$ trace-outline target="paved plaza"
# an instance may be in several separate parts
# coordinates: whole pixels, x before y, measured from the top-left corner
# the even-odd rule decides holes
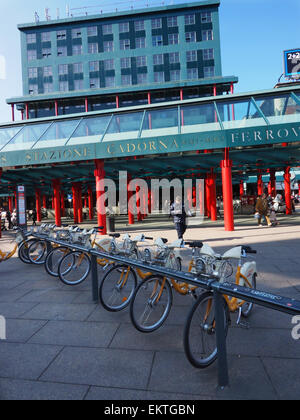
[[[100,305],[93,303],[90,278],[80,286],[69,287],[45,273],[44,267],[25,265],[16,256],[0,265],[0,314],[6,318],[8,339],[0,341],[0,400],[8,399],[165,400],[238,399],[300,399],[300,342],[293,339],[291,316],[256,306],[251,316],[249,330],[235,326],[236,314],[232,315],[232,324],[227,339],[230,387],[224,390],[218,390],[217,363],[203,371],[193,368],[186,359],[183,349],[183,326],[188,312],[193,302],[192,298],[174,295],[174,304],[166,324],[156,332],[149,334],[139,333],[131,324],[128,309],[117,313],[106,312]],[[213,222],[207,221],[199,227],[189,227],[185,239],[197,239],[205,241],[220,253],[237,245],[250,245],[257,250],[258,278],[257,289],[300,299],[299,251],[300,247],[300,212],[289,217],[279,216],[280,225],[274,228],[258,227],[251,216],[238,216],[235,232],[225,232],[221,221]],[[171,221],[153,216],[129,228],[121,220],[117,222],[116,230],[122,232],[147,232],[155,238],[162,236],[174,240],[177,236]],[[0,249],[12,249],[11,234],[4,233],[0,243]]]

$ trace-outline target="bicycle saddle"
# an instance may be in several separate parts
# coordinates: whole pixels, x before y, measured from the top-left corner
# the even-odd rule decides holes
[[[203,242],[199,241],[185,241],[185,244],[189,245],[189,247],[194,248],[202,248],[203,246]]]
[[[255,254],[258,252],[255,250],[253,250],[251,246],[242,246],[242,251],[249,254]]]
[[[111,233],[108,235],[115,238],[119,238],[121,235],[118,233]]]

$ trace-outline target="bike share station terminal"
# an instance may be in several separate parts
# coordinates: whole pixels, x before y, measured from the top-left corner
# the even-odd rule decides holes
[[[256,177],[257,193],[261,194],[264,187],[261,176],[269,174],[269,190],[272,195],[276,194],[276,172],[283,171],[287,214],[291,214],[290,169],[300,165],[300,127],[299,122],[300,100],[300,85],[293,85],[259,92],[220,96],[97,112],[30,120],[0,125],[0,156],[1,176],[0,193],[11,197],[19,184],[26,188],[27,196],[35,196],[38,219],[41,222],[41,205],[46,196],[53,197],[56,225],[61,227],[61,218],[64,213],[64,198],[72,192],[74,209],[74,223],[82,222],[82,197],[86,194],[89,205],[89,218],[93,219],[93,202],[105,193],[101,188],[101,181],[106,177],[117,181],[119,170],[127,171],[130,179],[143,178],[149,182],[152,178],[205,179],[207,216],[216,221],[216,183],[222,183],[224,208],[224,226],[227,231],[234,231],[233,192],[233,183],[242,184],[250,177]],[[170,271],[151,265],[151,271],[171,276],[176,279],[213,291],[216,304],[217,336],[219,355],[219,386],[228,385],[225,333],[221,307],[223,294],[245,299],[250,302],[295,315],[300,313],[300,302],[290,299],[225,283],[220,284],[216,278],[195,278],[192,274]],[[135,260],[129,261],[119,256],[101,254],[97,251],[81,249],[92,256],[93,296],[95,300],[98,283],[96,257],[101,256],[148,270],[150,265]],[[98,212],[98,226],[105,226],[102,233],[106,234],[106,219],[102,208]],[[129,223],[135,223],[133,215],[128,214]],[[149,198],[142,198],[146,203]]]

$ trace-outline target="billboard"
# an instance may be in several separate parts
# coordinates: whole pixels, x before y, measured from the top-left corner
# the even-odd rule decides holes
[[[296,49],[288,50],[284,51],[284,71],[285,77],[290,78],[296,78],[296,79],[300,78],[300,48]]]

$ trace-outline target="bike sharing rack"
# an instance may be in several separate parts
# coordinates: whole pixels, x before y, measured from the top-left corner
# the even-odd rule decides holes
[[[218,352],[218,386],[223,389],[229,386],[229,379],[227,353],[225,323],[223,305],[223,295],[227,295],[233,297],[274,310],[282,312],[293,316],[300,315],[300,301],[267,292],[251,289],[228,282],[224,282],[220,283],[218,276],[202,274],[198,275],[191,273],[177,271],[159,266],[149,262],[133,259],[115,254],[111,254],[90,248],[86,248],[82,246],[46,237],[42,235],[33,234],[32,236],[45,241],[50,245],[49,250],[52,242],[90,255],[91,261],[92,291],[92,298],[95,303],[99,303],[99,297],[98,292],[99,288],[97,259],[101,258],[138,268],[144,271],[150,271],[155,274],[158,274],[208,290],[213,292],[215,307],[216,329],[216,341]]]

